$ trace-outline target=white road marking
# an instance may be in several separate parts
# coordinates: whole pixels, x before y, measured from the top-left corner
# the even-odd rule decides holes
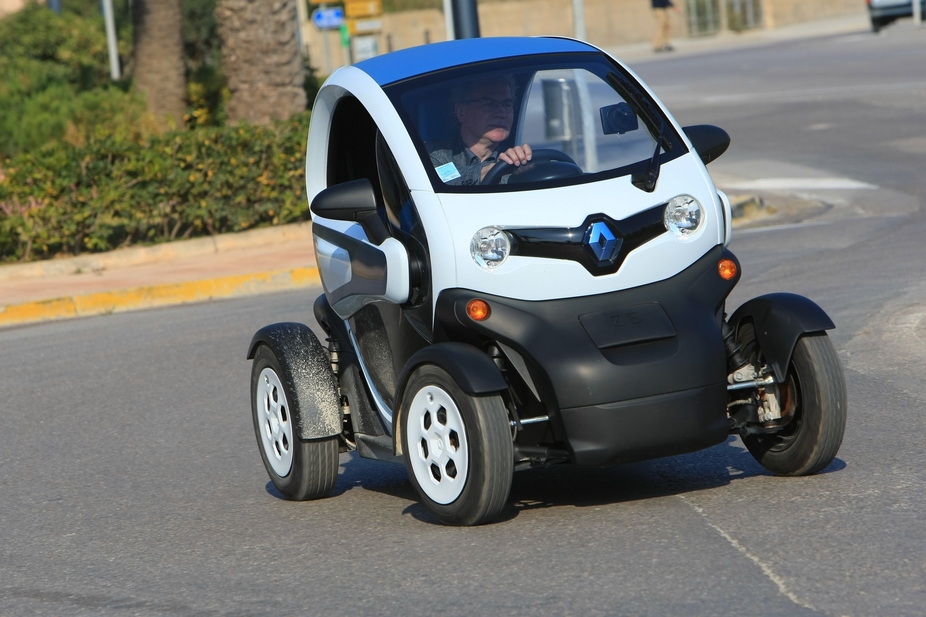
[[[779,190],[783,191],[800,190],[867,190],[880,188],[878,186],[847,178],[833,177],[799,178],[795,177],[791,178],[767,178],[733,183],[724,185],[723,189],[740,190],[767,190],[772,191]]]
[[[734,235],[738,236],[742,234],[748,234],[762,232],[785,230],[790,229],[831,224],[834,221],[809,221],[807,222],[803,222],[777,225],[771,226],[753,227],[741,229],[742,228],[734,228]]]
[[[797,605],[815,612],[820,612],[808,602],[800,599],[796,594],[789,590],[784,580],[775,573],[770,566],[766,564],[758,557],[754,555],[734,538],[718,526],[711,523],[703,509],[693,503],[683,496],[679,494],[677,497],[697,512],[705,520],[706,524],[716,531],[729,543],[744,556],[760,567],[765,576],[777,586],[780,593]]]

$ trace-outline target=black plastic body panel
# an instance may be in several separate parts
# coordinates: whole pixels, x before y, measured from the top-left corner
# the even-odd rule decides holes
[[[726,354],[721,332],[724,301],[738,279],[725,281],[718,275],[717,262],[722,257],[736,259],[726,248],[717,246],[688,268],[672,278],[645,286],[594,296],[544,301],[524,301],[488,295],[462,289],[444,290],[437,301],[437,322],[443,339],[467,342],[478,347],[488,340],[498,340],[516,349],[541,376],[555,396],[557,408],[586,407],[659,395],[726,382]],[[657,304],[672,323],[652,326],[659,339],[634,342],[633,330],[641,327],[630,320],[612,319],[615,341],[628,340],[628,344],[599,348],[583,326],[581,318],[590,314],[619,315],[633,312],[633,306]],[[467,318],[465,304],[474,297],[484,298],[491,307],[491,316],[481,323]],[[675,328],[674,336],[661,338],[668,326]],[[619,332],[624,328],[630,330],[626,338]],[[659,310],[653,314],[664,319]],[[633,319],[637,320],[647,315],[636,315]]]
[[[489,356],[479,349],[465,343],[453,342],[445,342],[427,346],[415,353],[407,362],[398,380],[398,392],[402,391],[413,370],[419,366],[426,364],[436,365],[448,372],[464,392],[473,395],[487,394],[507,390],[508,386],[498,368]]]
[[[267,345],[278,359],[284,374],[279,377],[291,385],[294,400],[289,401],[292,414],[296,421],[300,439],[320,439],[340,434],[342,429],[336,381],[327,355],[313,332],[305,324],[285,322],[266,326],[255,333],[249,345],[247,358],[252,360],[259,345]]]
[[[323,276],[322,280],[329,303],[339,314],[348,316],[363,307],[367,298],[384,295],[386,291],[387,262],[383,252],[357,239],[317,223],[313,223],[313,235],[345,250],[349,255],[351,274],[349,282],[335,289],[328,289]]]
[[[731,141],[729,136],[724,130],[719,127],[711,125],[691,125],[693,126],[682,127],[692,145],[702,161],[706,165],[720,157],[728,148]]]
[[[583,465],[605,465],[643,460],[692,452],[724,442],[729,433],[726,413],[727,391],[725,382],[695,389],[609,404],[560,410],[575,463]]]
[[[730,318],[729,323],[737,332],[742,321],[747,320],[754,324],[757,342],[765,359],[773,369],[776,379],[784,381],[791,356],[798,339],[804,334],[825,331],[836,327],[828,315],[814,302],[803,296],[787,293],[775,293],[758,297],[748,301],[738,308]]]
[[[646,459],[694,451],[722,442],[728,434],[726,407],[727,358],[721,328],[725,300],[739,279],[722,280],[716,266],[721,257],[736,260],[731,252],[718,245],[681,273],[669,279],[635,288],[594,296],[533,302],[490,296],[460,289],[444,291],[438,299],[436,331],[446,340],[459,340],[478,346],[494,339],[510,346],[523,356],[550,413],[554,428],[561,433],[577,464],[600,465]],[[466,316],[465,304],[476,296],[488,301],[492,313],[484,322],[474,322]]]
[[[339,348],[338,380],[341,395],[347,397],[350,410],[352,427],[355,433],[368,435],[373,437],[387,435],[387,431],[375,409],[357,358],[344,323],[331,308],[324,294],[318,297],[314,304],[314,312],[317,322],[338,342]]]
[[[515,255],[576,261],[594,276],[612,274],[619,270],[627,256],[634,250],[666,232],[663,220],[666,204],[664,203],[622,220],[615,220],[604,214],[591,215],[577,228],[517,228],[505,229],[514,240],[511,253]],[[605,224],[612,236],[604,256],[598,257],[593,247],[598,242],[589,242],[593,223],[599,221]]]

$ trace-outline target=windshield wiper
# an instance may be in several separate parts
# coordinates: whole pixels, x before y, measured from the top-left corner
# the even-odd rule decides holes
[[[666,125],[661,120],[659,134],[657,137],[654,153],[648,164],[646,171],[642,173],[633,174],[631,181],[634,186],[646,192],[653,192],[655,188],[659,175],[661,163],[661,150],[665,144],[665,150],[669,150],[666,138]]]

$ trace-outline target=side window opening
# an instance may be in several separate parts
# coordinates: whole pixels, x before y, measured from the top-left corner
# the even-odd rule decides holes
[[[329,138],[328,167],[328,186],[363,178],[368,178],[377,194],[381,192],[376,164],[376,125],[369,113],[356,98],[349,96],[343,98],[338,102],[333,115]]]

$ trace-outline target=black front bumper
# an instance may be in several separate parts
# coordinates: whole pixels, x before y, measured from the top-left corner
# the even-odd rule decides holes
[[[435,333],[438,339],[466,342],[479,346],[494,340],[506,344],[522,355],[555,427],[562,431],[576,463],[596,465],[645,459],[697,450],[723,441],[727,435],[726,404],[726,354],[721,332],[724,301],[740,276],[726,282],[718,275],[717,262],[722,258],[736,259],[725,247],[717,246],[681,273],[669,279],[636,288],[593,296],[532,302],[487,295],[461,289],[445,290],[438,299]],[[492,308],[490,318],[477,323],[466,316],[465,304],[472,298],[484,298]]]

